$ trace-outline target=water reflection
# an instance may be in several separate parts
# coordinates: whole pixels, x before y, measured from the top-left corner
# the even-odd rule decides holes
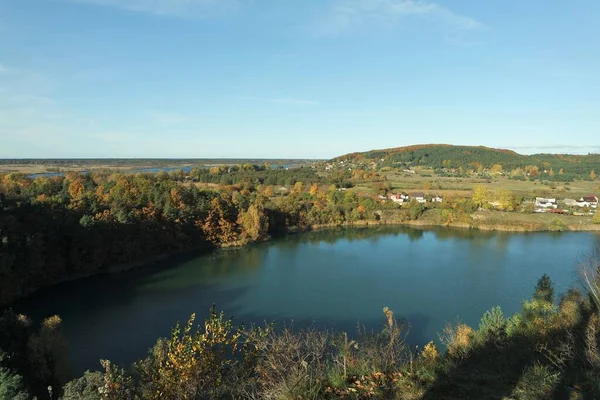
[[[359,323],[370,329],[379,329],[384,322],[382,310],[386,305],[411,326],[410,342],[421,345],[435,338],[446,323],[460,317],[462,321],[476,326],[482,313],[495,305],[501,305],[507,316],[520,309],[522,299],[530,295],[537,279],[547,272],[555,282],[558,294],[577,282],[576,263],[580,255],[589,251],[600,236],[588,233],[542,234],[514,234],[438,228],[434,229],[383,226],[375,228],[324,230],[294,235],[242,249],[220,251],[188,259],[177,259],[149,268],[110,277],[100,277],[62,285],[35,295],[15,307],[17,311],[28,313],[37,320],[56,313],[63,317],[66,334],[71,345],[76,374],[87,368],[97,368],[99,358],[108,358],[120,363],[128,363],[143,356],[158,337],[167,335],[176,321],[184,321],[195,311],[199,319],[204,318],[213,302],[237,323],[251,324],[274,320],[281,323],[294,321],[294,326],[312,326],[341,329],[353,333]]]

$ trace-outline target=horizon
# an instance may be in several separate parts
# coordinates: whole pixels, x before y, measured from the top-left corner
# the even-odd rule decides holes
[[[438,146],[461,147],[476,147],[499,151],[514,151],[508,148],[496,148],[483,145],[459,145],[443,143],[421,143],[419,144],[411,144],[406,146],[394,147],[382,149],[373,149],[356,151],[339,155],[329,158],[310,158],[306,157],[296,158],[291,158],[283,157],[279,158],[257,157],[160,157],[121,157],[117,158],[105,157],[75,157],[71,158],[49,157],[34,158],[30,157],[14,158],[0,158],[0,161],[17,161],[21,160],[28,161],[50,161],[57,160],[90,161],[115,161],[138,160],[143,161],[147,160],[168,161],[192,161],[215,160],[237,160],[260,161],[326,161],[352,154],[358,154],[376,151],[396,150],[400,150],[407,147],[422,146]],[[527,153],[515,151],[517,154],[526,156],[545,155],[571,155],[576,156],[595,155],[599,155],[600,152],[576,153],[539,152],[537,153]]]
[[[600,3],[590,0],[575,3],[534,1],[515,5],[502,2],[406,0],[336,0],[283,3],[272,0],[189,0],[25,0],[0,4],[0,159],[330,159],[344,154],[407,146],[418,140],[507,149],[522,154],[599,154],[600,58],[590,38],[599,36]]]

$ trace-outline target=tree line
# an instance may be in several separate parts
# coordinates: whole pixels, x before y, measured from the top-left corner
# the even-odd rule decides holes
[[[228,171],[227,175],[242,183],[204,188],[190,182],[182,182],[178,173],[141,174],[90,174],[68,173],[64,176],[30,178],[22,174],[0,175],[0,305],[5,305],[36,289],[66,280],[107,271],[112,267],[150,261],[158,256],[190,249],[207,249],[217,246],[229,246],[264,240],[276,234],[321,224],[339,224],[366,219],[378,218],[377,210],[394,205],[381,205],[376,198],[338,190],[335,185],[319,184],[320,178],[309,184],[312,173],[298,169],[291,171],[272,171],[273,176],[280,173],[295,184],[283,187],[244,181],[249,174],[272,173],[267,171]]]

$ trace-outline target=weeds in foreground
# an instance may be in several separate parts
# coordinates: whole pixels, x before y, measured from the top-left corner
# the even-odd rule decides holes
[[[284,399],[446,399],[479,398],[541,399],[548,398],[596,398],[600,395],[600,319],[595,302],[575,290],[568,291],[555,307],[553,284],[546,276],[538,282],[532,299],[524,302],[522,312],[507,319],[498,307],[484,314],[477,330],[461,323],[448,325],[439,337],[447,350],[443,356],[432,341],[420,351],[405,344],[407,330],[388,308],[384,309],[385,324],[380,332],[368,332],[362,327],[354,340],[346,334],[310,329],[296,331],[289,327],[277,330],[272,324],[259,328],[234,328],[231,321],[213,311],[203,327],[195,328],[192,318],[183,330],[175,328],[170,339],[159,341],[148,357],[126,371],[104,361],[105,373],[89,373],[65,386],[63,399]]]

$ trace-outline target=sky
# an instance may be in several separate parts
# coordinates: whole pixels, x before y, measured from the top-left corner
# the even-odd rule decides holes
[[[600,2],[596,0],[509,1],[501,0],[29,0],[0,0],[0,158],[213,158],[328,158],[350,152],[423,143],[445,143],[509,148],[522,153],[549,152],[586,153],[600,150]]]

